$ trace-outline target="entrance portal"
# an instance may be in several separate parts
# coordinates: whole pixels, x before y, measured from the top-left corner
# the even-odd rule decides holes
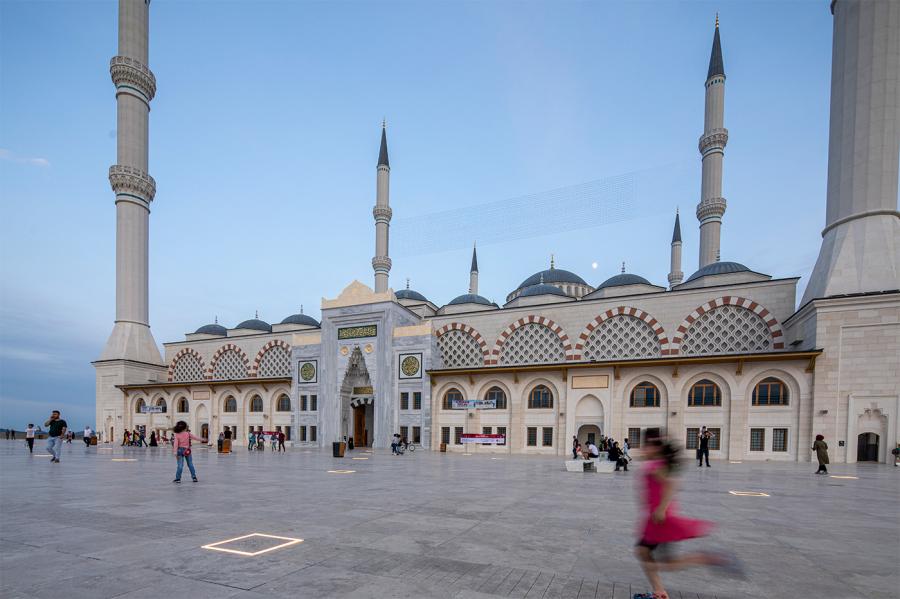
[[[878,434],[869,432],[870,433],[862,433],[858,435],[857,454],[857,462],[868,461],[873,461],[877,462],[879,459],[879,441],[880,439]]]
[[[371,443],[371,434],[374,418],[374,398],[370,397],[353,397],[350,403],[353,421],[352,436],[355,447],[368,447]]]

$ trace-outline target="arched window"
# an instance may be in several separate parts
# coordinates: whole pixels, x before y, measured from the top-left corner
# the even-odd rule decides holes
[[[538,385],[530,392],[528,402],[528,409],[553,409],[553,396],[551,391],[545,385]]]
[[[507,409],[507,398],[505,393],[501,388],[494,386],[487,391],[485,398],[487,400],[494,400],[496,409]]]
[[[165,400],[166,399],[160,398],[156,401],[156,406],[162,408],[162,413],[166,413],[167,411],[167,404]]]
[[[235,398],[230,396],[225,399],[223,411],[227,413],[233,413],[237,411],[237,403]]]
[[[263,412],[263,401],[261,397],[257,395],[252,398],[250,404],[250,412]]]
[[[284,394],[278,398],[277,407],[277,411],[284,412],[289,412],[291,409],[291,404],[289,396]]]
[[[752,405],[757,406],[789,406],[787,386],[780,380],[773,377],[767,377],[759,382],[755,387],[752,394]]]
[[[688,397],[688,406],[721,406],[721,392],[718,386],[714,382],[704,379],[697,382],[691,387]]]
[[[141,413],[142,408],[146,405],[144,399],[140,397],[135,404],[135,413]]]
[[[177,400],[177,411],[180,413],[189,413],[189,404],[186,398],[183,397]]]
[[[446,410],[453,409],[453,401],[458,400],[460,401],[464,399],[462,393],[457,389],[454,388],[447,391],[444,396],[442,404],[442,408]]]
[[[639,408],[646,407],[660,407],[660,393],[657,387],[649,381],[642,381],[632,390],[630,398],[630,406]]]

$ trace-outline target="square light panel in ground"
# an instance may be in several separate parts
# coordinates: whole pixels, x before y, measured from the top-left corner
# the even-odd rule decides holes
[[[251,557],[286,548],[303,542],[303,539],[271,535],[259,533],[253,533],[237,537],[205,545],[201,548]]]

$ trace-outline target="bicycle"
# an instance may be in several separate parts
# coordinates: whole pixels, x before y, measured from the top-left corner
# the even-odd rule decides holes
[[[406,445],[402,444],[398,446],[397,451],[401,455],[407,451],[411,452],[415,452],[415,443],[407,443]]]

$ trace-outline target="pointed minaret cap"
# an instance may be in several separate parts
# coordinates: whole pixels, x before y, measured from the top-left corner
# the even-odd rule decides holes
[[[722,54],[719,30],[718,12],[716,18],[716,23],[714,37],[709,66],[707,79],[717,75],[725,76]]]
[[[672,240],[673,245],[675,242],[682,243],[681,233],[680,220],[679,214],[676,208],[676,216],[673,233]]]
[[[377,166],[381,166],[383,165],[389,167],[388,151],[387,147],[386,134],[386,120],[383,120],[383,124],[380,148],[379,157]]]
[[[473,250],[471,266],[470,272],[475,273],[479,272],[478,271],[477,257],[477,253],[475,245],[473,243]]]

